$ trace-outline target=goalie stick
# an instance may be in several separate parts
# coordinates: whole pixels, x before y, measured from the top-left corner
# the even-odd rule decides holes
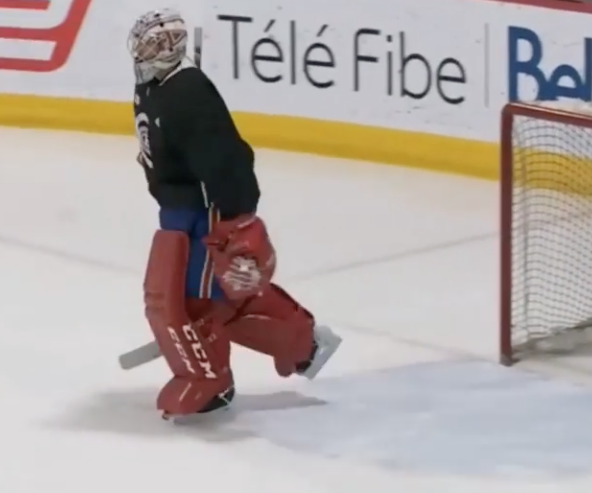
[[[121,368],[125,370],[129,370],[153,361],[161,357],[162,355],[156,341],[152,341],[119,356],[119,363]]]
[[[340,337],[335,334],[326,326],[317,326],[315,332],[318,345],[317,353],[310,367],[302,374],[307,378],[312,380],[330,358],[342,342]],[[121,368],[125,370],[129,370],[158,359],[163,356],[155,340],[150,342],[119,356],[119,363]]]

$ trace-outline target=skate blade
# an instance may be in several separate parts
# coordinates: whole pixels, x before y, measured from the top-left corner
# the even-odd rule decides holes
[[[234,413],[229,411],[234,411],[233,406],[229,405],[206,413],[198,413],[187,415],[178,415],[163,413],[162,420],[169,421],[176,426],[198,425],[202,423],[212,424],[214,422],[232,417]]]
[[[220,406],[213,409],[186,415],[177,415],[166,412],[163,412],[162,417],[164,420],[171,421],[177,425],[198,423],[206,420],[210,420],[214,417],[220,416],[231,409],[233,405],[233,403],[236,393],[234,386],[233,385],[230,389],[223,393],[218,395],[219,400],[215,402]]]
[[[310,380],[314,379],[321,370],[337,350],[342,342],[342,338],[333,332],[329,327],[322,326],[315,329],[315,335],[318,346],[317,352],[309,368],[301,374],[301,375]]]

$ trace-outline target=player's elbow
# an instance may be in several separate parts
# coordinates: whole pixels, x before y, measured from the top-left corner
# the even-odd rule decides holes
[[[260,197],[260,189],[257,177],[254,170],[254,156],[250,148],[241,154],[231,153],[224,154],[220,153],[208,156],[203,156],[198,162],[202,171],[200,179],[205,185],[209,197],[218,209],[223,219],[231,219],[243,214],[251,214],[256,212]]]

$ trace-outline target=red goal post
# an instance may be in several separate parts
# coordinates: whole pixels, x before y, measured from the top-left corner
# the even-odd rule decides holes
[[[592,313],[592,103],[578,102],[509,103],[503,108],[501,122],[501,197],[500,266],[501,270],[500,297],[501,306],[500,335],[501,363],[508,365],[525,358],[561,353],[572,354],[592,341]]]

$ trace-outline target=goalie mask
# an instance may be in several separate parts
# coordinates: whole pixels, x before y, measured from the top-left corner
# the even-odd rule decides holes
[[[131,31],[128,42],[130,52],[134,60],[134,68],[137,82],[141,84],[156,79],[162,79],[186,58],[188,34],[184,20],[177,11],[170,9],[151,11],[138,18]]]

